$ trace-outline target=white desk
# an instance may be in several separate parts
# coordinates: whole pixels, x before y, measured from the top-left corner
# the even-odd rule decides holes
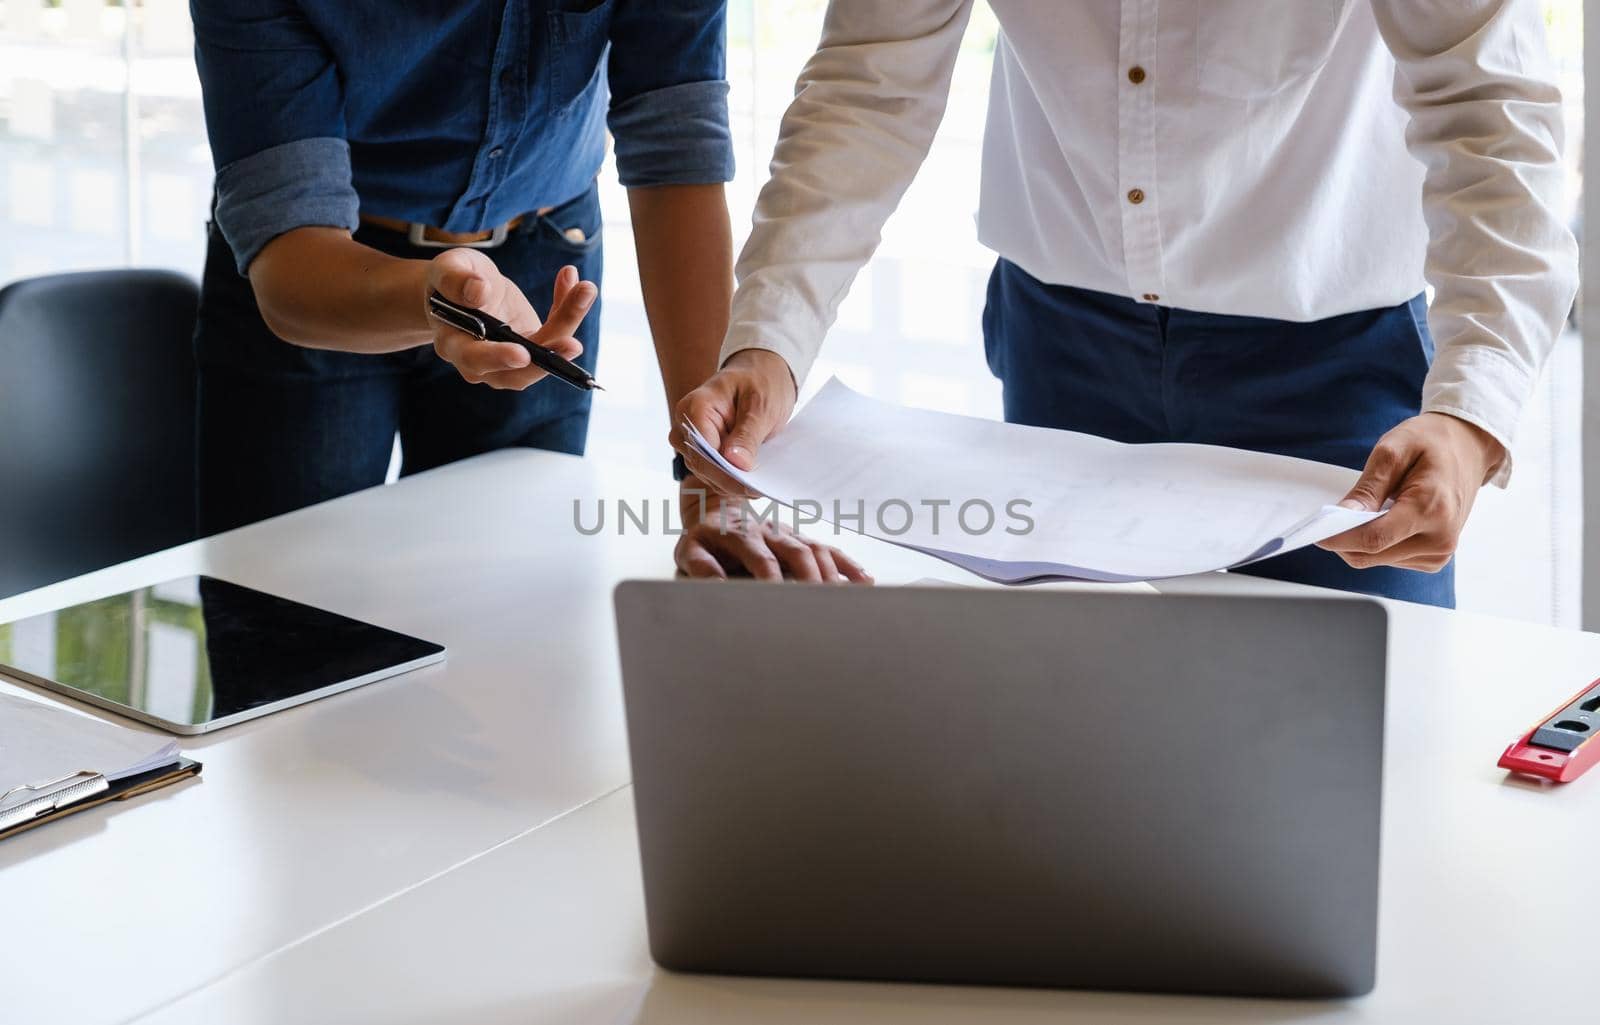
[[[1555,788],[1508,783],[1492,759],[1518,726],[1565,696],[1600,664],[1600,638],[1401,606],[1395,609],[1382,888],[1380,976],[1373,996],[1346,1002],[1282,1002],[675,976],[653,969],[647,956],[629,793],[617,792],[303,944],[257,962],[149,1020],[160,1025],[310,1021],[414,1023],[461,1020],[483,1025],[544,1022],[656,1025],[974,1023],[1307,1023],[1511,1023],[1534,1007],[1575,995],[1574,982],[1594,972],[1593,919],[1578,912],[1600,862],[1600,786]]]
[[[611,599],[617,580],[672,574],[671,537],[616,532],[616,501],[676,496],[666,465],[627,470],[549,453],[515,450],[485,457],[1,601],[0,622],[191,573],[206,572],[439,641],[450,649],[446,663],[183,743],[206,766],[200,779],[130,805],[109,806],[6,840],[0,850],[0,1023],[120,1022],[169,1002],[269,953],[349,918],[582,804],[625,785],[628,779]],[[923,556],[865,541],[886,580],[961,573]],[[574,527],[574,500],[583,499],[583,523],[592,525],[597,497],[608,500],[607,531],[587,538]],[[75,964],[87,953],[93,984]]]
[[[675,977],[654,971],[645,952],[609,596],[617,579],[670,573],[669,542],[661,537],[582,537],[572,527],[572,500],[668,493],[656,477],[535,452],[490,456],[0,603],[0,620],[200,569],[434,638],[452,648],[447,664],[205,737],[188,747],[207,763],[203,780],[111,813],[90,812],[0,844],[0,951],[9,1022],[290,1022],[803,1022],[1265,1021],[1498,1022],[1580,987],[1594,965],[1584,946],[1600,830],[1600,785],[1544,789],[1507,783],[1492,758],[1516,731],[1600,671],[1600,637],[1395,606],[1379,991],[1345,1004],[1264,1003],[1094,994]],[[929,559],[861,540],[848,546],[887,582],[958,574]],[[96,968],[87,974],[69,967],[72,952],[88,951]]]

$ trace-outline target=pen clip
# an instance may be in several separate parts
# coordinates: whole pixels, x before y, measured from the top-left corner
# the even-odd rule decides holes
[[[488,338],[488,328],[481,316],[472,310],[449,301],[437,292],[429,294],[427,302],[429,315],[450,326],[483,341]]]

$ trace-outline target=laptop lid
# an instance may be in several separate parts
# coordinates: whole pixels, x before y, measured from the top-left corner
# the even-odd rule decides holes
[[[643,581],[622,583],[615,593],[651,949],[664,968],[722,973],[1282,996],[1340,996],[1371,989],[1375,962],[1386,611],[1374,600],[1156,596],[950,588],[867,588]]]

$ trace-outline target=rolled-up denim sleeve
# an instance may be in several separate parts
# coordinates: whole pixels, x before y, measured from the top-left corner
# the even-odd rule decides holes
[[[352,185],[348,142],[338,138],[321,137],[288,142],[238,160],[218,170],[216,221],[234,254],[239,271],[244,274],[253,260],[272,239],[295,228],[313,226],[343,227],[353,231],[358,226],[359,202]]]
[[[612,17],[608,75],[612,100],[607,124],[614,138],[618,175],[624,187],[719,183],[732,180],[734,169],[726,78],[726,5],[724,0],[620,0]]]
[[[207,132],[217,173],[216,223],[233,251],[241,274],[272,238],[299,227],[324,226],[354,229],[358,224],[358,198],[353,186],[344,115],[343,90],[335,62],[324,41],[293,0],[192,0],[196,62],[202,86]]]

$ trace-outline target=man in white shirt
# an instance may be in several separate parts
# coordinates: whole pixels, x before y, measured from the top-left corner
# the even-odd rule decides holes
[[[1311,549],[1252,566],[1260,574],[1450,606],[1452,551],[1480,486],[1507,480],[1513,428],[1576,293],[1576,245],[1561,217],[1561,115],[1538,0],[990,0],[1000,25],[984,151],[979,238],[999,253],[984,322],[989,363],[1004,384],[1007,419],[1139,441],[1193,441],[1281,452],[1365,469],[1346,501],[1373,509],[1392,499],[1388,514]],[[754,466],[760,444],[785,422],[840,301],[924,157],[940,118],[972,0],[841,0],[831,4],[819,48],[802,73],[738,267],[739,283],[719,372],[678,408],[737,466]],[[737,493],[738,485],[681,445],[692,470],[713,485]],[[712,571],[692,551],[680,564]]]

